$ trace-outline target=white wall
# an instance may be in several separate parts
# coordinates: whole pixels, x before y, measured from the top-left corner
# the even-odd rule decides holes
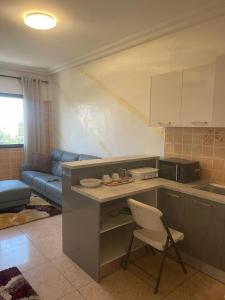
[[[225,54],[225,39],[221,38],[224,31],[217,28],[225,28],[225,18],[218,18],[207,23],[184,30],[118,53],[85,65],[55,74],[53,79],[54,95],[54,132],[55,146],[72,151],[105,156],[148,153],[153,154],[164,154],[164,130],[159,128],[152,128],[148,127],[150,103],[150,76],[214,62],[217,55]]]
[[[84,73],[77,69],[73,69],[62,73],[55,76],[54,84],[56,97],[54,99],[54,114],[55,123],[54,127],[55,135],[55,145],[60,148],[81,153],[85,153],[102,156],[114,156],[130,154],[152,153],[153,154],[162,153],[164,132],[162,129],[153,129],[148,126],[149,94],[144,103],[146,110],[139,110],[126,99],[121,98],[94,80],[87,77]],[[137,100],[137,107],[139,105]]]

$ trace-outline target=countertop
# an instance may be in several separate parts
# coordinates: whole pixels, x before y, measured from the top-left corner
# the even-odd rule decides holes
[[[200,184],[200,182],[197,182],[189,184],[185,184],[161,178],[157,178],[153,179],[146,180],[133,182],[131,183],[118,186],[111,187],[103,185],[96,188],[85,188],[79,185],[72,186],[71,189],[76,192],[92,199],[101,203],[103,203],[117,199],[131,196],[136,194],[158,189],[160,188],[164,188],[194,196],[224,204],[225,204],[225,196],[205,191],[194,188],[196,186]]]
[[[118,163],[123,163],[132,162],[143,160],[155,159],[159,159],[159,156],[141,155],[131,155],[133,156],[117,157],[105,158],[99,159],[95,159],[80,161],[75,161],[62,163],[62,167],[69,169],[78,169],[91,167],[95,167],[101,165],[101,166],[106,165],[112,165]]]

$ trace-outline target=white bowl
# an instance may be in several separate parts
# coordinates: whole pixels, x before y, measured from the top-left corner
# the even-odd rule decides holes
[[[84,187],[91,188],[97,187],[101,185],[102,181],[100,179],[90,178],[87,178],[80,180],[80,185]]]

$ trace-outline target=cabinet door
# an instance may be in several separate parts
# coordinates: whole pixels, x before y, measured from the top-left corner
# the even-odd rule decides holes
[[[183,71],[182,101],[181,110],[181,126],[197,127],[210,126],[212,122],[213,108],[213,100],[214,78],[214,73],[215,65],[207,65],[196,68],[194,68]]]
[[[185,203],[184,205],[185,198],[183,194],[168,190],[161,189],[158,193],[158,203],[157,207],[163,212],[163,217],[168,227],[175,229],[181,232],[183,232],[184,228],[184,223],[183,221],[184,217],[184,213]]]
[[[171,126],[179,126],[180,122],[180,112],[181,98],[182,76],[182,72],[172,72],[170,73],[152,77],[151,82],[151,103],[150,122],[151,126],[160,126],[164,127]]]
[[[190,255],[208,264],[216,267],[221,269],[222,249],[223,238],[224,228],[224,218],[225,212],[224,205],[203,199],[190,196],[186,196],[185,206],[184,227],[184,251]]]
[[[225,86],[224,82],[225,74],[225,56],[222,56],[217,58],[216,63],[215,78],[214,99],[213,120],[212,126],[215,127],[225,127],[225,119],[224,115],[225,109]]]

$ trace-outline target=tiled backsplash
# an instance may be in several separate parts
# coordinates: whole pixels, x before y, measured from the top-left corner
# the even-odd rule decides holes
[[[165,141],[165,157],[175,157],[201,161],[200,162],[202,169],[202,178],[208,180],[221,184],[225,184],[225,128],[166,128]]]

